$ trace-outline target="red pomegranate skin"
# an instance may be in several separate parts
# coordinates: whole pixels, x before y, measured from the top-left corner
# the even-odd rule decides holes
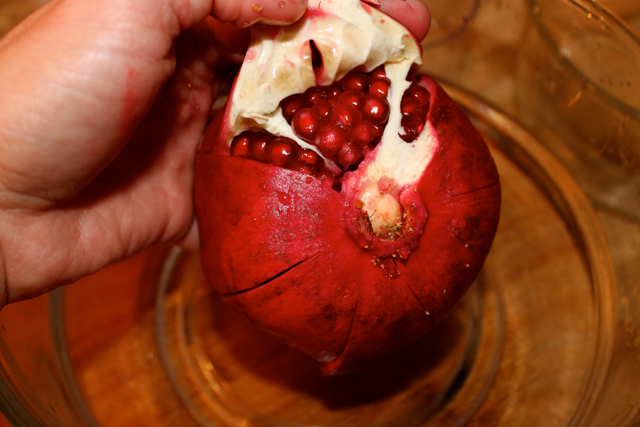
[[[229,156],[228,138],[220,133],[220,116],[208,128],[197,156],[195,183],[195,199],[200,232],[202,266],[205,275],[227,304],[244,314],[257,326],[281,337],[321,362],[323,374],[348,373],[367,361],[398,350],[422,337],[447,315],[478,274],[488,253],[498,225],[501,193],[498,173],[487,146],[467,117],[432,78],[423,75],[418,82],[432,94],[427,119],[437,144],[435,154],[414,189],[426,208],[426,222],[416,245],[406,259],[390,257],[379,258],[349,232],[349,223],[354,221],[359,211],[340,194],[307,175],[239,157]]]

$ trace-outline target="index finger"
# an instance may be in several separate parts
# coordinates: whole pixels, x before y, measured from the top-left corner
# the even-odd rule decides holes
[[[244,28],[258,22],[265,24],[276,25],[286,25],[294,22],[301,18],[306,10],[306,0],[216,0],[213,4],[211,15],[218,20],[225,23],[230,23],[238,27]]]
[[[420,41],[424,39],[429,31],[431,19],[430,12],[426,4],[421,0],[379,0],[380,6],[376,7],[382,12],[388,15],[403,25]]]

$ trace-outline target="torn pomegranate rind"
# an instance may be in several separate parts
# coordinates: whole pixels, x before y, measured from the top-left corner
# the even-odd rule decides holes
[[[281,337],[322,362],[325,374],[348,371],[371,359],[387,354],[419,339],[447,314],[476,277],[488,252],[498,224],[500,201],[499,177],[487,146],[464,114],[429,76],[411,77],[411,67],[420,63],[420,46],[404,27],[358,0],[331,2],[310,1],[308,12],[298,24],[284,28],[260,27],[254,32],[252,45],[238,76],[225,111],[207,130],[197,158],[195,193],[201,240],[203,272],[228,304],[244,314],[256,325]],[[370,126],[378,126],[371,135],[365,128]]]

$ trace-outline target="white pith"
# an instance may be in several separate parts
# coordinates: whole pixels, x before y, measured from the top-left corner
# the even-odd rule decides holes
[[[372,223],[373,232],[377,232],[389,225],[388,219],[398,217],[396,211],[402,212],[398,202],[392,203],[388,195],[375,190],[381,177],[387,177],[395,183],[397,189],[407,188],[418,180],[433,157],[435,143],[429,123],[414,142],[408,143],[400,139],[401,121],[400,105],[403,93],[410,85],[406,77],[412,65],[421,63],[421,48],[405,27],[375,9],[361,4],[360,0],[308,0],[308,7],[311,12],[293,25],[276,30],[272,27],[254,27],[252,31],[252,43],[237,79],[227,111],[227,132],[229,139],[245,130],[260,128],[274,134],[288,137],[296,141],[301,147],[313,150],[322,156],[318,148],[298,138],[283,116],[279,104],[286,97],[306,91],[309,87],[329,85],[339,80],[355,67],[367,73],[382,64],[391,83],[387,99],[390,105],[390,116],[380,143],[371,155],[373,160],[361,163],[358,173],[346,174],[343,184],[343,193],[362,201]],[[322,56],[323,68],[319,75],[314,74],[310,43],[312,39]],[[325,158],[331,170],[338,171],[337,165]]]

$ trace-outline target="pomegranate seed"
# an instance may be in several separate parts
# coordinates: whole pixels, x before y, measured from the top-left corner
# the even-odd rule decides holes
[[[390,80],[386,78],[379,78],[372,80],[369,90],[369,95],[375,96],[383,98],[387,98],[390,85]]]
[[[424,128],[427,114],[429,110],[430,100],[430,94],[427,89],[416,83],[418,77],[413,77],[414,83],[404,92],[401,104],[401,110],[402,116],[401,124],[403,131],[401,138],[407,142],[411,142],[415,140]]]
[[[350,132],[349,136],[349,140],[353,143],[361,147],[363,147],[371,143],[377,135],[378,131],[370,121],[363,120],[359,125]]]
[[[364,95],[362,91],[350,89],[343,92],[339,98],[338,103],[352,106],[360,110],[364,105],[366,100],[366,96]]]
[[[370,76],[371,79],[375,79],[386,78],[386,74],[385,70],[384,65],[381,65],[371,71]]]
[[[327,158],[333,158],[340,150],[346,141],[344,133],[336,127],[331,125],[328,125],[320,131],[316,144],[322,153]]]
[[[329,188],[330,188],[334,187],[335,177],[331,172],[327,171],[321,171],[316,174],[316,179],[320,180],[322,184],[323,185]]]
[[[242,157],[246,158],[249,157],[249,146],[251,138],[253,132],[249,131],[245,131],[233,138],[233,140],[230,149],[230,154],[233,156]]]
[[[293,95],[284,99],[280,104],[282,111],[283,116],[284,116],[289,124],[297,111],[305,106],[305,101],[301,95]]]
[[[339,83],[333,83],[332,85],[327,88],[326,92],[327,96],[327,99],[333,101],[337,101],[343,91],[343,86]]]
[[[417,137],[418,135],[415,129],[408,127],[404,127],[403,125],[403,127],[405,134],[400,136],[404,141],[409,143],[414,141]]]
[[[389,104],[386,99],[374,96],[367,97],[363,112],[364,119],[368,120],[375,124],[381,124],[386,123],[389,117],[390,112],[390,108]]]
[[[376,144],[377,143],[381,140],[384,130],[384,126],[373,124],[372,125],[372,126],[374,130],[374,136],[372,142],[372,143]]]
[[[318,114],[324,123],[328,123],[330,119],[333,112],[333,107],[332,103],[336,103],[334,101],[330,101],[325,99],[321,99],[313,105],[312,109]]]
[[[421,118],[422,114],[422,108],[419,101],[415,98],[411,97],[403,97],[401,104],[401,112],[404,117],[417,118]]]
[[[348,141],[342,148],[338,154],[337,159],[344,169],[348,169],[352,165],[358,163],[362,158],[362,151],[360,147]]]
[[[362,148],[363,157],[365,157],[369,155],[375,148],[376,147],[376,143],[372,143]]]
[[[300,172],[307,175],[311,176],[315,176],[316,171],[315,170],[310,164],[303,162],[296,161],[291,165],[290,169],[294,171]]]
[[[430,103],[430,94],[427,89],[417,84],[412,84],[406,92],[404,96],[412,97],[418,100],[423,108]]]
[[[278,137],[269,143],[266,149],[266,157],[268,163],[285,168],[292,164],[295,158],[297,146],[294,140],[284,137]]]
[[[292,120],[291,124],[295,135],[307,142],[313,142],[315,139],[322,124],[321,118],[315,111],[307,107],[297,111]]]
[[[297,159],[296,157],[297,162],[301,162],[306,163],[317,168],[322,165],[323,161],[321,157],[314,151],[309,149],[299,149],[297,155]]]
[[[368,88],[368,76],[361,72],[355,72],[351,71],[341,81],[342,85],[345,90],[353,89],[355,90],[366,91]]]
[[[266,162],[267,158],[266,151],[267,146],[273,138],[269,135],[262,133],[255,133],[252,137],[249,146],[249,158],[262,162]]]
[[[405,134],[400,137],[407,142],[411,142],[416,139],[419,134],[422,130],[424,126],[423,119],[421,116],[406,116],[402,118],[401,124],[404,130]]]
[[[326,94],[318,88],[316,87],[311,87],[305,92],[304,96],[307,106],[311,106],[313,105],[320,100],[326,98]]]
[[[349,105],[341,104],[336,104],[333,114],[331,118],[331,124],[333,124],[342,130],[347,131],[355,127],[359,124],[362,119],[362,113],[353,107]]]

